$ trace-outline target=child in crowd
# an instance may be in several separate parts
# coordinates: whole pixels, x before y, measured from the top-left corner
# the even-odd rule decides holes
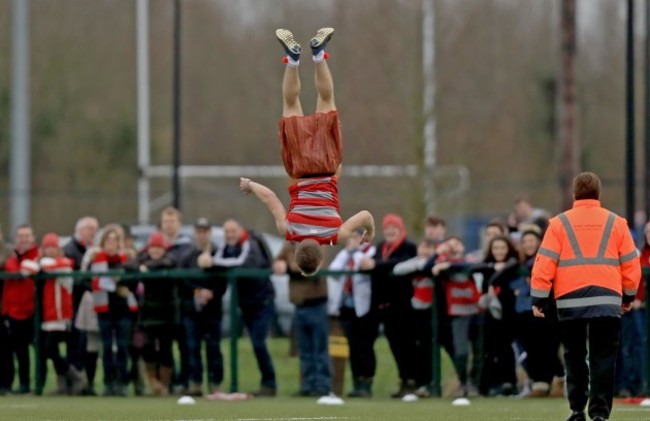
[[[414,338],[414,356],[415,364],[418,368],[415,374],[416,387],[415,394],[420,397],[429,397],[431,393],[430,388],[432,384],[432,317],[433,281],[430,274],[421,272],[425,265],[436,254],[436,242],[431,239],[424,239],[418,244],[417,256],[396,265],[392,272],[397,275],[405,275],[412,274],[413,295],[411,299],[411,304],[413,308]]]
[[[57,377],[57,386],[54,395],[78,395],[86,386],[85,376],[62,357],[58,346],[63,343],[68,347],[71,335],[70,331],[72,322],[73,310],[72,296],[73,278],[65,276],[58,276],[44,281],[42,300],[43,319],[41,326],[43,333],[43,349],[41,369],[42,370],[41,381],[45,383],[48,359],[52,361]],[[62,250],[59,244],[59,237],[54,233],[48,233],[43,238],[41,244],[41,256],[39,263],[42,272],[55,274],[68,273],[72,272],[73,262],[69,259],[63,256]]]
[[[153,395],[162,396],[168,395],[174,363],[172,349],[174,334],[179,323],[179,306],[177,294],[177,286],[175,280],[164,276],[155,276],[155,272],[175,268],[177,262],[166,252],[169,246],[163,234],[155,231],[150,237],[146,248],[137,259],[129,262],[128,266],[129,270],[137,270],[143,273],[153,272],[142,278],[144,289],[139,316],[139,324],[144,333],[144,346],[142,352],[145,363],[150,390]]]

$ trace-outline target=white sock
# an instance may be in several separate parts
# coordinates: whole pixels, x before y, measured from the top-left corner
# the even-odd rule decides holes
[[[299,66],[300,62],[300,60],[293,60],[290,56],[286,56],[287,60],[287,65],[292,68],[296,68]]]
[[[320,52],[315,55],[312,56],[313,60],[314,63],[318,63],[322,62],[325,58],[324,53],[325,55],[325,50],[321,50]]]

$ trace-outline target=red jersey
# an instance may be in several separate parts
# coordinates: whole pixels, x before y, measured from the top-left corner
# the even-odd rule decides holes
[[[342,220],[340,216],[337,181],[335,176],[323,177],[304,179],[289,187],[290,199],[289,211],[286,217],[286,240],[298,242],[307,239],[312,239],[321,244],[333,245],[337,243],[338,230],[342,224]]]
[[[60,326],[61,322],[66,322],[71,323],[73,316],[73,303],[72,299],[73,279],[70,277],[59,276],[45,281],[43,293],[43,324],[42,328],[45,330],[62,330]],[[42,270],[50,272],[63,273],[68,273],[72,272],[74,264],[72,260],[63,257],[57,258],[42,258],[40,262]]]
[[[3,284],[2,305],[2,314],[18,320],[24,320],[32,317],[34,313],[35,291],[35,285],[33,279],[29,278],[24,278],[20,279],[6,279]],[[21,255],[16,252],[7,259],[5,266],[5,272],[16,273],[21,272],[21,268],[35,274],[39,271],[37,262],[39,255],[39,250],[35,245]]]

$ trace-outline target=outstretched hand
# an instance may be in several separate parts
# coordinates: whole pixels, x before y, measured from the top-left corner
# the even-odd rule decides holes
[[[252,191],[251,185],[251,181],[249,178],[241,177],[240,180],[240,191],[244,194],[250,194]]]

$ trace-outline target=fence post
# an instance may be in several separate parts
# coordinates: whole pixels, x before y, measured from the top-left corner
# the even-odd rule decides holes
[[[231,384],[230,389],[231,393],[238,392],[238,349],[239,323],[238,304],[237,281],[237,277],[231,269],[227,274],[228,283],[230,290],[230,357],[231,379]]]
[[[42,335],[41,330],[42,308],[43,282],[42,275],[38,274],[34,276],[35,286],[34,327],[34,353],[35,359],[34,363],[35,373],[34,377],[35,381],[35,388],[34,392],[38,396],[42,395],[44,386],[44,381],[43,377],[44,369],[42,365],[48,363],[42,359]]]
[[[436,294],[433,299],[431,308],[432,312],[431,320],[432,326],[432,371],[433,387],[432,394],[437,397],[442,397],[441,376],[441,356],[439,340],[438,302],[437,302],[440,295]]]

